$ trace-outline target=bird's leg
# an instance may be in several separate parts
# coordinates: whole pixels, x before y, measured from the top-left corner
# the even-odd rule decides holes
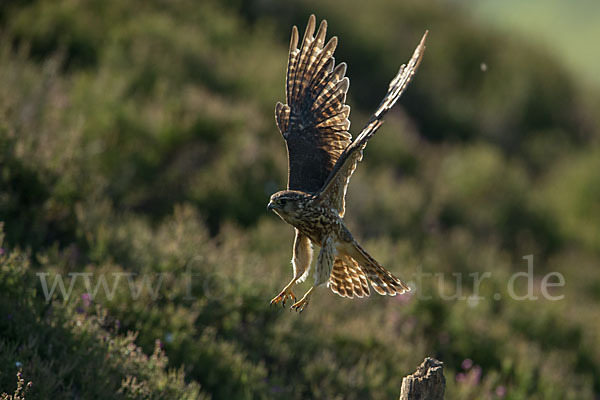
[[[312,245],[309,238],[296,229],[296,234],[293,249],[292,265],[293,265],[294,276],[292,279],[276,297],[271,300],[271,305],[280,303],[280,301],[284,307],[287,299],[289,298],[296,302],[296,297],[290,288],[297,282],[303,282],[308,274],[312,258]]]
[[[296,301],[296,297],[291,289],[292,285],[293,286],[297,279],[295,276],[284,288],[278,295],[271,300],[270,304],[272,305],[277,304],[281,302],[284,307],[285,307],[286,300],[289,298],[293,300],[294,302]]]
[[[293,304],[291,308],[299,312],[302,312],[308,304],[312,293],[315,287],[328,282],[330,276],[332,271],[336,252],[333,236],[327,236],[322,242],[323,244],[320,251],[315,268],[315,280],[314,284],[306,293],[301,300]]]
[[[302,298],[302,299],[294,303],[291,307],[291,309],[293,309],[298,312],[302,312],[308,304],[312,293],[315,287],[316,286],[312,286],[306,293]]]

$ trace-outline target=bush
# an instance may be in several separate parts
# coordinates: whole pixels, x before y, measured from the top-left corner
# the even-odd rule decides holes
[[[542,50],[470,22],[465,10],[438,2],[353,2],[343,9],[332,2],[212,1],[39,1],[4,2],[0,7],[0,213],[6,237],[0,241],[0,354],[2,391],[22,397],[25,380],[34,382],[26,398],[311,398],[388,399],[398,395],[401,379],[428,355],[444,360],[450,398],[572,399],[591,398],[600,392],[598,293],[598,175],[597,121],[591,112],[599,101]],[[336,58],[348,62],[355,135],[426,27],[431,29],[427,52],[414,83],[365,150],[365,156],[349,187],[347,222],[355,237],[384,265],[416,288],[411,295],[349,301],[319,288],[306,312],[299,316],[268,307],[268,302],[289,279],[293,230],[263,210],[271,193],[285,186],[285,146],[273,122],[273,102],[284,99],[283,82],[290,24],[304,25],[310,11],[328,19],[331,33],[341,36]],[[511,275],[526,268],[523,255],[535,256],[534,294],[539,295],[543,273],[559,271],[567,283],[552,293],[564,295],[564,300],[514,301],[506,291]],[[520,279],[515,290],[524,293],[529,286]],[[63,279],[64,286],[47,293],[57,279]],[[478,288],[472,280],[490,273]],[[310,286],[309,281],[296,289],[299,295]]]

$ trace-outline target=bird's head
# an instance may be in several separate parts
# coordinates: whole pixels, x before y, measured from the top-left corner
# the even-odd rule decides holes
[[[270,201],[267,206],[267,210],[273,211],[283,219],[289,222],[288,219],[297,216],[303,209],[307,201],[311,199],[311,195],[303,192],[291,190],[284,190],[273,194],[270,199]]]

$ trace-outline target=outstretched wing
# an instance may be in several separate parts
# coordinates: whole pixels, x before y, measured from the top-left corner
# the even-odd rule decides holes
[[[316,21],[315,16],[311,14],[300,49],[297,48],[298,40],[298,29],[293,27],[288,60],[286,86],[286,98],[287,104],[277,103],[275,112],[277,125],[286,142],[288,154],[288,189],[314,193],[321,189],[343,151],[351,142],[351,136],[348,132],[350,124],[348,118],[351,109],[345,102],[349,81],[345,76],[346,64],[342,63],[334,68],[335,63],[333,54],[337,44],[337,38],[333,37],[325,44],[327,24],[325,19],[320,25],[315,37],[314,35]]]
[[[425,48],[425,42],[428,32],[425,33],[420,43],[415,50],[411,59],[408,64],[402,65],[398,73],[391,82],[389,86],[388,91],[375,113],[373,114],[360,134],[345,150],[339,158],[336,164],[328,177],[319,194],[321,201],[338,211],[339,216],[343,218],[345,211],[345,197],[349,181],[358,163],[362,159],[363,151],[368,141],[383,123],[382,119],[385,114],[397,101],[410,82],[422,58]]]

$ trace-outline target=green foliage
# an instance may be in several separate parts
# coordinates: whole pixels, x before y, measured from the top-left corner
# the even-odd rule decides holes
[[[540,207],[547,208],[549,212],[558,216],[559,226],[560,231],[571,240],[580,243],[596,253],[600,252],[600,232],[598,224],[587,222],[597,221],[600,216],[600,154],[597,148],[592,150],[580,153],[575,153],[561,161],[560,167],[555,169],[545,180],[543,187],[536,199]]]
[[[149,357],[135,343],[137,335],[131,332],[120,334],[111,326],[105,310],[100,306],[83,309],[74,302],[40,302],[36,292],[36,278],[31,270],[29,257],[20,250],[3,248],[0,263],[2,273],[0,307],[3,317],[0,321],[0,328],[3,334],[0,344],[2,349],[0,361],[5,368],[0,378],[2,388],[11,387],[15,369],[26,371],[26,375],[33,383],[27,398],[50,398],[76,395],[87,398],[200,398],[200,392],[197,384],[185,384],[183,370],[167,368],[168,360],[158,340]]]
[[[542,50],[472,23],[461,9],[437,1],[351,2],[341,9],[335,2],[306,0],[292,3],[270,1],[112,0],[82,2],[38,0],[0,4],[0,218],[5,236],[0,241],[0,391],[22,397],[25,380],[33,382],[26,398],[190,398],[239,399],[302,398],[387,399],[397,397],[402,378],[428,355],[444,360],[449,398],[567,399],[592,398],[600,393],[599,251],[599,166],[597,98],[580,90],[580,83]],[[304,24],[309,13],[328,19],[331,33],[341,37],[336,59],[348,62],[354,135],[365,121],[401,62],[405,61],[425,28],[431,29],[426,55],[414,83],[369,145],[349,189],[347,221],[354,234],[376,258],[418,289],[410,296],[348,301],[319,289],[306,312],[299,316],[268,307],[268,301],[289,280],[292,230],[263,211],[269,195],[285,184],[285,146],[273,123],[273,104],[284,97],[283,81],[290,24]],[[551,294],[564,295],[563,300],[516,301],[507,294],[507,283],[514,272],[527,270],[523,255],[535,255],[534,294],[540,297],[540,282],[546,273],[559,270],[567,283]],[[471,274],[491,273],[476,290]],[[528,283],[517,279],[514,291],[525,294]],[[62,278],[65,292],[58,285],[51,296],[45,292]]]

